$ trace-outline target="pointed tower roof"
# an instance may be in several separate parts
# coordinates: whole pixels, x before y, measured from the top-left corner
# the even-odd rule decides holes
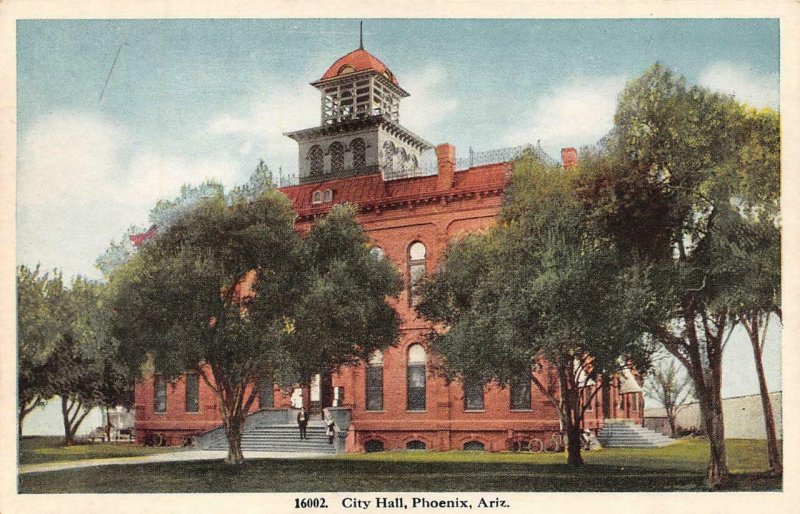
[[[391,80],[393,84],[399,85],[397,79],[384,63],[361,47],[338,59],[325,73],[319,81],[323,81],[351,73],[372,70],[384,75]]]

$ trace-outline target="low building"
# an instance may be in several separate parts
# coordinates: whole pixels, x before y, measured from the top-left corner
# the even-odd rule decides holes
[[[766,439],[766,432],[763,407],[760,394],[734,397],[723,398],[723,414],[725,437],[732,439]],[[696,401],[687,405],[679,411],[676,417],[676,426],[684,430],[704,430],[699,405]],[[670,429],[664,408],[645,409],[644,414],[645,427],[670,435]],[[770,393],[770,396],[778,439],[782,439],[782,391]]]

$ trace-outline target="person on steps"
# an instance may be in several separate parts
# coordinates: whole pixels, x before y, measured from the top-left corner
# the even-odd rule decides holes
[[[300,439],[307,439],[306,430],[307,432],[308,419],[308,415],[302,406],[297,416],[297,421],[299,429],[300,435]]]
[[[328,438],[329,444],[333,444],[334,440],[334,421],[330,418],[328,418],[326,422],[326,435]]]

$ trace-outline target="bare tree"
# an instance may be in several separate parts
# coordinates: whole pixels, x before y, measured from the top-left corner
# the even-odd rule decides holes
[[[660,361],[650,372],[645,383],[645,394],[661,403],[664,407],[670,427],[671,437],[677,437],[677,429],[676,420],[678,413],[686,407],[692,398],[692,382],[690,377],[684,373],[672,358],[667,358]]]

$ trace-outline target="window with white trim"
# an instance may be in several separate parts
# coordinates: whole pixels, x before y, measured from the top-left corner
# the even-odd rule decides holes
[[[413,344],[408,351],[407,380],[407,409],[410,411],[424,411],[426,408],[426,350],[419,344]]]
[[[379,411],[383,410],[383,355],[381,351],[376,351],[371,358],[366,368],[366,410],[371,411]]]
[[[426,271],[426,246],[422,243],[418,241],[412,244],[409,248],[409,259],[408,263],[409,269],[408,297],[409,301],[409,306],[416,306],[419,302],[419,298],[418,287],[421,280],[425,275]]]

